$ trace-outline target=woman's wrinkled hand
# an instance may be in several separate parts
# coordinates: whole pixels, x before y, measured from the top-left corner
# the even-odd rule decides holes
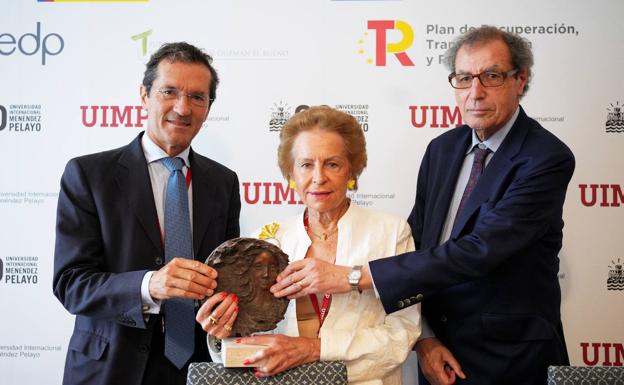
[[[345,293],[351,290],[347,277],[351,269],[350,267],[336,265],[314,258],[307,258],[290,264],[278,275],[276,283],[269,289],[277,298],[286,296],[289,300],[305,296],[311,294],[328,294]]]
[[[320,339],[315,338],[297,337],[291,337],[283,335],[257,335],[236,340],[237,343],[241,343],[257,345],[265,345],[266,347],[245,360],[244,365],[252,366],[255,364],[259,364],[254,370],[256,377],[263,377],[272,376],[288,369],[299,366],[306,363],[315,362],[320,359]]]
[[[226,338],[230,335],[234,323],[238,314],[238,299],[235,294],[228,294],[224,292],[219,292],[207,299],[197,312],[196,320],[208,334],[220,339]]]

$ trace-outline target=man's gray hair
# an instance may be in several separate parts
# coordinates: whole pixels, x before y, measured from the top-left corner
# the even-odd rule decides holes
[[[525,69],[527,72],[527,80],[522,97],[527,92],[532,75],[532,68],[534,61],[530,43],[528,40],[520,36],[500,29],[494,26],[486,25],[473,29],[456,38],[451,46],[446,52],[443,59],[445,66],[452,72],[456,72],[455,64],[457,53],[462,46],[471,46],[486,43],[495,40],[501,40],[506,43],[510,51],[512,67],[518,69]]]

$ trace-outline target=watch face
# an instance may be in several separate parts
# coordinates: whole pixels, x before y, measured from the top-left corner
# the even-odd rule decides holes
[[[361,272],[358,270],[354,270],[349,273],[348,278],[351,283],[355,283],[357,284],[361,276]]]
[[[347,277],[350,285],[351,285],[354,290],[356,289],[362,275],[361,271],[362,267],[361,265],[355,265],[357,266],[353,266],[352,270],[349,273]]]

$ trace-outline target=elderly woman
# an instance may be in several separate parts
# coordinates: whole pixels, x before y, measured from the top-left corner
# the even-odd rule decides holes
[[[322,105],[297,113],[282,128],[278,153],[278,164],[290,187],[296,190],[305,207],[302,213],[292,218],[276,222],[267,236],[276,240],[292,262],[308,258],[313,258],[341,265],[353,266],[351,277],[356,285],[359,271],[368,261],[413,250],[414,246],[409,227],[405,221],[396,217],[356,206],[347,196],[347,191],[357,189],[357,181],[367,162],[364,134],[357,121],[350,115]],[[242,343],[266,345],[265,349],[248,358],[246,364],[252,365],[261,364],[256,370],[256,377],[269,376],[302,364],[322,360],[341,360],[346,364],[349,382],[372,384],[401,384],[401,366],[420,333],[420,320],[419,307],[413,306],[386,316],[381,303],[372,290],[360,292],[355,284],[351,293],[333,295],[313,294],[290,301],[285,316],[271,335],[257,335],[239,339]],[[202,310],[198,318],[208,333],[221,337],[226,335],[223,328],[212,326],[205,322],[209,310],[215,318],[224,311],[231,315],[230,303],[226,301],[215,309],[211,308],[221,300],[215,295]],[[293,285],[300,289],[306,288],[305,277]],[[269,227],[265,226],[264,239]]]

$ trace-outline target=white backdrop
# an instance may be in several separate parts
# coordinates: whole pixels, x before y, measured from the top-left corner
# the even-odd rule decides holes
[[[413,203],[418,167],[428,141],[459,123],[446,69],[437,62],[449,41],[466,28],[488,23],[520,33],[532,42],[536,60],[532,88],[522,102],[527,112],[570,146],[576,156],[577,168],[569,187],[565,209],[564,245],[560,256],[564,327],[573,365],[622,365],[624,361],[622,322],[624,315],[624,286],[622,282],[624,181],[622,176],[624,121],[619,109],[624,103],[624,23],[624,3],[618,0],[575,1],[555,0],[547,2],[528,0],[518,3],[484,0],[468,2],[287,0],[92,2],[46,2],[12,0],[0,4],[0,165],[0,377],[3,384],[59,384],[73,320],[51,293],[56,201],[63,167],[71,157],[122,146],[143,130],[138,91],[147,57],[164,42],[186,40],[211,52],[222,82],[208,121],[193,143],[194,149],[238,171],[243,202],[241,221],[243,235],[264,223],[296,213],[302,207],[280,195],[286,188],[275,162],[280,123],[302,105],[328,104],[356,114],[366,130],[370,163],[353,198],[358,203],[407,217]],[[377,42],[383,34],[391,45],[390,52]],[[387,30],[374,26],[385,20]]]

